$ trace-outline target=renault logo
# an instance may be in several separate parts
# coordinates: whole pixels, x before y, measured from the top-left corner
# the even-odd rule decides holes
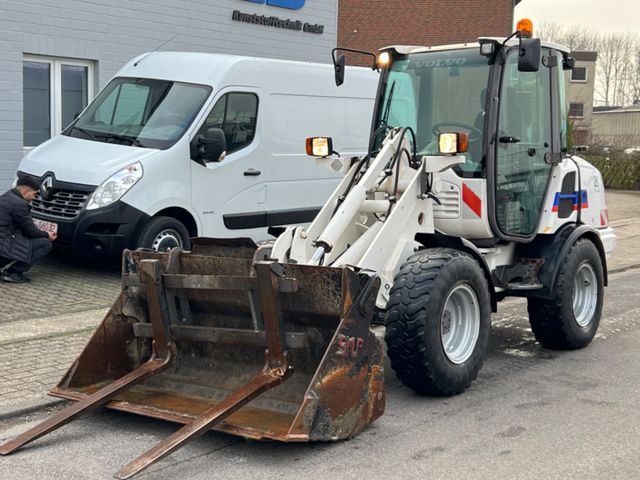
[[[53,193],[53,180],[51,176],[45,178],[41,184],[41,195],[43,199],[48,200]]]

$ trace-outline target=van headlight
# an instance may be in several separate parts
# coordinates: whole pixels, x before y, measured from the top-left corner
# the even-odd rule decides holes
[[[93,193],[90,197],[87,204],[87,210],[92,210],[110,205],[117,201],[134,185],[143,177],[143,169],[141,163],[135,163],[117,172],[101,184]]]

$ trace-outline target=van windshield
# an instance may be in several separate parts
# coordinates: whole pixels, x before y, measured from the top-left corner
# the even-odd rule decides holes
[[[107,143],[116,143],[147,148],[165,149],[170,147],[183,135],[198,113],[211,91],[211,87],[163,80],[119,77],[112,80],[96,98],[80,117],[63,132],[64,135]]]

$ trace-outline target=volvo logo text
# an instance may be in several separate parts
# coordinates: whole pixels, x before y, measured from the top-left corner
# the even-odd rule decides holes
[[[304,5],[306,0],[245,0],[253,3],[266,4],[271,6],[290,9],[297,10],[301,9]]]

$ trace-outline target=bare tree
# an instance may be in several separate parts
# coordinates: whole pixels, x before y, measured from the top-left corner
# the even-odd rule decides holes
[[[623,43],[620,35],[614,34],[607,34],[603,36],[598,51],[597,76],[599,86],[595,87],[600,99],[605,105],[612,105],[615,100],[620,70]]]
[[[536,36],[544,40],[556,43],[562,43],[563,38],[562,35],[562,27],[558,24],[552,21],[544,21],[539,24],[536,28]]]
[[[579,25],[561,26],[554,22],[545,21],[541,23],[537,30],[540,38],[567,46],[573,51],[595,51],[599,54],[596,66],[596,102],[605,105],[628,105],[640,101],[640,35],[632,33],[610,33],[602,34],[589,27]]]
[[[601,35],[592,28],[585,28],[584,26],[574,25],[565,29],[561,29],[558,35],[560,38],[562,43],[567,46],[573,51],[597,51],[598,48],[601,42]]]
[[[635,61],[633,67],[631,75],[631,79],[630,90],[632,94],[632,103],[636,105],[640,104],[640,37],[638,37],[635,42],[633,46],[633,57]]]

